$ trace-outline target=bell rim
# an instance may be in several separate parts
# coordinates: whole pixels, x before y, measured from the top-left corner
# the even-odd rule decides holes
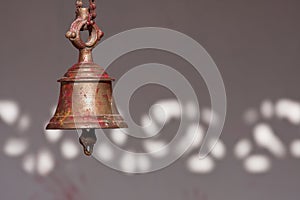
[[[101,125],[98,123],[99,124],[83,123],[76,123],[76,125],[73,123],[64,123],[63,125],[56,123],[51,123],[51,122],[46,126],[46,130],[71,130],[88,129],[119,129],[128,128],[128,125],[124,122],[116,122],[116,124],[115,125],[109,124],[111,125]]]

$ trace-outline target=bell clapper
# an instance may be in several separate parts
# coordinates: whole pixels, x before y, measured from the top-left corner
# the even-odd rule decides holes
[[[85,155],[90,156],[91,156],[93,152],[93,148],[97,140],[96,134],[95,133],[95,129],[82,129],[82,133],[79,139],[80,144],[84,147],[83,148]]]

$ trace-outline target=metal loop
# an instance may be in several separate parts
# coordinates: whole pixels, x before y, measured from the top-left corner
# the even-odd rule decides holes
[[[90,8],[82,8],[82,0],[77,0],[76,4],[77,8],[77,17],[75,21],[72,24],[69,31],[66,33],[66,37],[72,42],[75,47],[79,49],[90,48],[90,49],[95,47],[100,40],[103,35],[103,33],[95,23],[93,20],[95,18],[96,14],[95,10],[96,6],[94,3],[94,0],[89,0],[90,4]],[[82,41],[80,31],[82,31],[83,30],[88,30],[89,32],[89,37],[87,42]]]
[[[85,20],[78,18],[80,19],[75,20],[71,26],[70,31],[67,32],[66,37],[72,42],[75,47],[79,49],[88,48],[94,48],[100,40],[103,35],[103,33],[96,24],[90,25],[88,30],[90,35],[87,42],[82,41],[81,34],[80,35],[81,30],[84,30],[85,25],[86,27],[87,20]]]

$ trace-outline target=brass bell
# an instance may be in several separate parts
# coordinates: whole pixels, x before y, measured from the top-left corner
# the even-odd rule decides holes
[[[80,138],[80,142],[83,146],[86,155],[91,155],[93,147],[96,141],[94,129],[104,129],[127,128],[127,125],[117,111],[112,94],[112,83],[113,79],[105,72],[103,68],[93,62],[92,54],[92,50],[100,40],[103,35],[103,33],[93,21],[92,8],[82,8],[81,6],[77,6],[77,18],[72,24],[70,29],[67,33],[66,36],[79,51],[79,62],[72,66],[58,82],[61,84],[59,102],[55,114],[45,129],[65,129],[67,130],[82,129],[83,132]],[[80,35],[81,31],[89,31],[89,38],[87,42],[83,42]]]

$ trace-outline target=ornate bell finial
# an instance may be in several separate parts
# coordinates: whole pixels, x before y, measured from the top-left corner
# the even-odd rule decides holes
[[[113,79],[105,72],[103,68],[93,62],[92,53],[93,48],[97,45],[104,33],[99,28],[94,21],[96,14],[95,10],[96,6],[94,0],[90,0],[90,4],[89,8],[82,8],[82,0],[76,2],[77,11],[76,12],[76,18],[66,35],[66,36],[79,51],[79,58],[77,63],[70,68],[60,80],[57,81],[61,83],[60,95],[58,105],[55,114],[45,129],[65,129],[69,130],[76,129],[82,129],[83,132],[79,140],[83,146],[85,154],[89,156],[92,154],[93,147],[96,142],[95,129],[127,128],[127,125],[117,110],[112,95],[112,83]],[[87,42],[82,41],[80,31],[89,31],[89,37]]]

